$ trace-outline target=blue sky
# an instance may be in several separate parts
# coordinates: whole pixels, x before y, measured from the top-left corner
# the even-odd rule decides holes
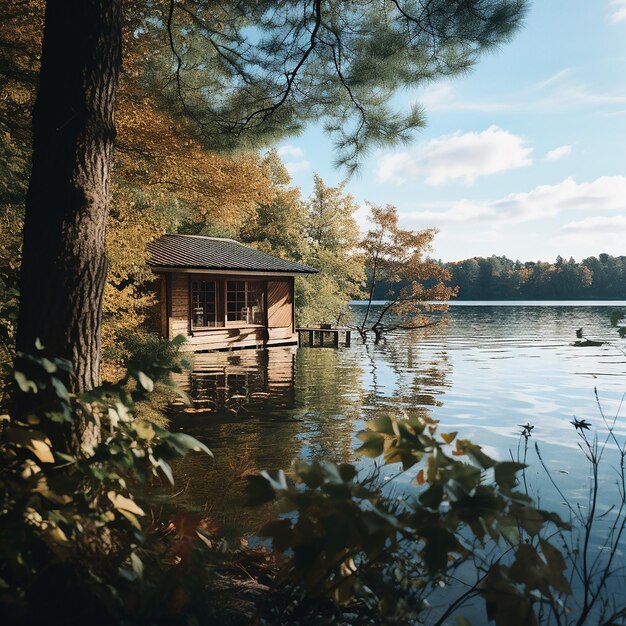
[[[401,94],[400,103],[420,102],[425,108],[428,123],[411,144],[396,150],[374,151],[365,158],[361,171],[350,180],[348,188],[358,202],[391,203],[398,208],[404,228],[438,227],[433,256],[447,260],[502,254],[522,260],[551,260],[559,255],[579,259],[602,252],[626,255],[626,0],[533,0],[524,28],[502,49],[483,58],[470,75],[438,82],[419,92]],[[302,135],[281,144],[280,151],[298,186],[308,195],[312,187],[312,172],[319,172],[328,184],[337,184],[346,174],[333,168],[332,144],[319,128],[311,127]],[[357,216],[363,227],[367,227],[365,206]]]

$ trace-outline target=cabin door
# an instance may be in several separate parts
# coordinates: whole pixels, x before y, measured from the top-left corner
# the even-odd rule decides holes
[[[291,328],[293,321],[293,311],[292,282],[288,280],[273,280],[267,282],[267,310],[268,328]]]

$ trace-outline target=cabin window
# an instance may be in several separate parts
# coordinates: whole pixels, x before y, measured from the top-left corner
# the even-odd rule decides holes
[[[218,325],[217,314],[217,290],[215,281],[193,280],[191,284],[192,326],[195,329],[200,328],[213,327]]]
[[[263,284],[259,281],[232,281],[228,280],[226,283],[226,318],[227,322],[243,322],[248,324],[263,325],[265,322],[265,306]]]

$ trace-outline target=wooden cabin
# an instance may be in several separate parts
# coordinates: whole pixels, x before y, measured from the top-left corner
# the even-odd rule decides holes
[[[249,347],[258,348],[276,345],[290,345],[299,343],[295,327],[294,276],[316,273],[314,268],[267,254],[230,239],[187,235],[168,234],[149,244],[150,266],[159,277],[160,326],[163,336],[170,339],[178,335],[185,336],[189,348],[196,352]]]

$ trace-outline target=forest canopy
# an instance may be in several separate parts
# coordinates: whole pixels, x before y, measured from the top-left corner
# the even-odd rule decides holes
[[[567,260],[560,256],[553,262],[537,261],[521,262],[512,260],[504,256],[476,257],[456,262],[438,263],[450,273],[450,285],[458,288],[457,299],[464,300],[557,300],[626,299],[626,256],[612,256],[601,252],[597,257],[591,256],[578,262],[571,258]],[[403,287],[404,283],[392,284],[388,282],[377,285],[374,295],[375,300],[387,300],[389,292],[396,294]]]

